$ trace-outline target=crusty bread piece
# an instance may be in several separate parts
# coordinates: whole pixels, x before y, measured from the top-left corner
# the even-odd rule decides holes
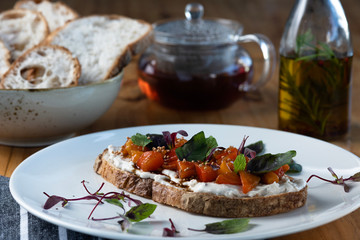
[[[11,61],[13,61],[21,55],[22,53],[43,41],[49,33],[48,26],[47,22],[41,13],[35,11],[24,9],[12,9],[0,13],[0,38],[4,43],[11,53]]]
[[[73,57],[70,51],[63,47],[48,45],[39,45],[27,51],[12,64],[8,72],[6,72],[0,84],[6,89],[29,89],[52,88],[56,88],[72,86],[76,85],[81,72],[81,68],[77,59]]]
[[[151,28],[151,25],[143,21],[133,19],[116,15],[97,15],[95,16],[82,17],[69,22],[62,27],[50,34],[46,41],[47,43],[64,46],[70,50],[79,60],[82,67],[82,74],[79,80],[79,85],[103,81],[116,75],[128,64],[133,54],[137,54],[147,45]]]
[[[99,155],[95,162],[94,167],[95,172],[102,176],[103,178],[117,187],[140,196],[148,198],[160,203],[172,206],[193,213],[211,216],[222,217],[252,217],[267,216],[286,212],[300,207],[305,204],[307,197],[307,186],[297,192],[291,192],[262,197],[246,197],[242,198],[236,197],[231,198],[208,193],[193,192],[184,188],[180,188],[170,185],[165,185],[148,178],[141,178],[135,174],[117,168],[106,160],[108,156],[107,148],[103,153]]]
[[[10,66],[10,52],[2,41],[0,39],[0,82],[2,78],[2,77],[9,68]]]
[[[52,2],[47,0],[39,0],[35,1],[27,0],[22,0],[17,2],[14,6],[15,9],[28,9],[37,11],[42,13],[48,23],[50,32],[51,32],[58,28],[62,26],[67,22],[74,19],[78,18],[79,14],[70,7],[64,3],[60,1],[56,2]]]

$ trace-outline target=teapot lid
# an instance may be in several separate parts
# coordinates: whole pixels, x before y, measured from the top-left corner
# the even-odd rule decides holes
[[[220,44],[233,43],[242,32],[243,28],[241,24],[235,21],[224,19],[203,19],[202,17],[204,13],[204,7],[198,3],[191,3],[186,5],[185,10],[185,15],[186,19],[178,19],[154,23],[154,41],[158,43],[173,45],[216,45]]]

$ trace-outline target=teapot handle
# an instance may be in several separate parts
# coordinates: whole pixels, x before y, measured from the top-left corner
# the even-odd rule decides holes
[[[246,81],[244,84],[240,85],[239,90],[247,92],[252,91],[258,90],[262,86],[270,80],[274,72],[276,65],[276,52],[274,47],[272,43],[265,35],[261,34],[249,34],[245,35],[238,36],[237,41],[239,43],[243,43],[254,42],[258,44],[261,50],[263,57],[264,62],[263,67],[262,73],[259,78],[255,82]]]

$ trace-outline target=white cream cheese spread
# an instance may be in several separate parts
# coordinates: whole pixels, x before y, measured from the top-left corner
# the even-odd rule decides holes
[[[120,153],[121,147],[110,145],[108,148],[108,153],[109,155],[107,161],[116,167],[124,171],[132,172],[142,178],[150,178],[159,183],[176,187],[185,187],[194,192],[212,193],[218,195],[222,195],[228,197],[243,197],[266,196],[276,195],[278,194],[290,192],[297,192],[304,188],[306,185],[305,181],[301,179],[293,179],[291,180],[287,177],[283,177],[279,183],[265,184],[260,184],[252,190],[246,194],[243,193],[240,186],[225,184],[218,184],[214,182],[199,182],[195,179],[188,181],[183,181],[177,177],[177,173],[171,170],[165,169],[160,174],[156,174],[149,172],[145,172],[136,168],[133,162],[128,158],[124,158]]]

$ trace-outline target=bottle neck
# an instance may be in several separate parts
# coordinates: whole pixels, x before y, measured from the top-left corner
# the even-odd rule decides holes
[[[343,9],[339,0],[298,0],[293,8],[285,27],[285,28],[280,45],[280,55],[285,56],[291,55],[300,57],[309,54],[313,54],[311,50],[323,46],[324,44],[334,51],[344,56],[352,56],[353,54],[351,39],[348,23]]]

